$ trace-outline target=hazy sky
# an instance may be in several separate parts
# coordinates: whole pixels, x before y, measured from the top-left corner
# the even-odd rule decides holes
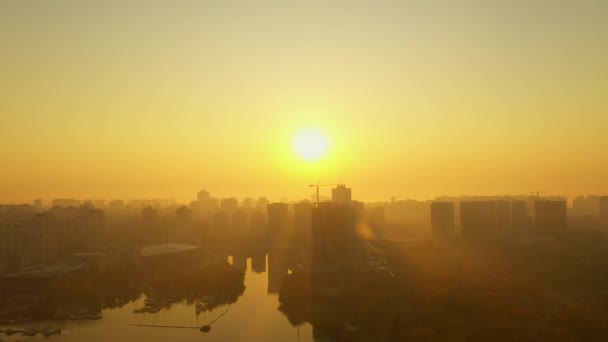
[[[194,198],[196,190],[206,188],[216,195],[308,197],[310,182],[347,183],[359,199],[405,198],[429,198],[437,195],[527,193],[539,189],[565,195],[608,193],[608,0],[416,1],[126,1],[52,1],[0,0],[0,201],[29,200],[36,197],[125,198],[157,197]],[[315,165],[299,160],[292,150],[293,136],[304,127],[319,127],[329,134],[332,148],[327,158]]]

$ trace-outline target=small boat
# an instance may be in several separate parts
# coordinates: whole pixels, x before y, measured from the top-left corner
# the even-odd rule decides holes
[[[37,335],[39,331],[37,329],[33,328],[25,328],[22,333],[22,335],[27,336],[33,336]]]
[[[49,337],[55,334],[54,331],[44,329],[41,333],[46,337]]]
[[[163,309],[163,307],[161,306],[156,306],[149,308],[147,311],[147,312],[152,313],[157,313]]]
[[[61,329],[50,327],[46,327],[40,331],[41,334],[47,337],[58,334],[61,334]]]

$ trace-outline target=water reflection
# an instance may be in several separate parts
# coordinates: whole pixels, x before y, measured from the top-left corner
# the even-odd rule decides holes
[[[312,330],[310,326],[293,326],[278,309],[278,293],[284,278],[288,272],[287,251],[274,252],[261,249],[241,250],[232,250],[224,248],[201,254],[190,255],[185,260],[132,260],[101,271],[89,268],[65,277],[54,279],[32,293],[32,287],[5,284],[12,292],[1,300],[0,329],[32,327],[41,328],[51,326],[61,330],[61,335],[54,335],[53,339],[69,341],[100,341],[144,338],[153,341],[172,339],[197,340],[204,334],[206,339],[214,341],[259,340],[312,340]],[[10,341],[24,338],[20,330],[18,334],[0,337]]]
[[[390,275],[364,271],[329,271],[325,272],[296,272],[287,275],[279,292],[280,305],[279,310],[284,313],[292,325],[298,326],[310,323],[313,327],[313,336],[316,341],[384,341],[398,340],[399,326],[393,326],[394,322],[399,322],[398,313],[394,307],[393,303],[398,291],[396,284]]]
[[[267,292],[270,294],[277,294],[283,283],[285,276],[288,272],[288,249],[273,249],[268,252],[268,288]]]
[[[262,273],[266,272],[266,252],[262,251],[263,252],[257,251],[259,252],[254,252],[251,257],[252,271],[256,273]]]

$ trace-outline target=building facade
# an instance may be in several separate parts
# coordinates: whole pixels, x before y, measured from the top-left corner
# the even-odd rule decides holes
[[[432,202],[431,205],[431,227],[433,238],[441,238],[450,237],[454,235],[455,229],[454,206],[452,202]]]
[[[534,202],[535,222],[535,235],[541,236],[554,235],[564,231],[567,227],[567,205],[565,200],[537,200]]]
[[[320,205],[312,209],[312,269],[319,269],[353,268],[357,263],[359,258],[359,249],[358,240],[356,234],[356,215],[355,210],[351,205],[340,203],[321,203]]]

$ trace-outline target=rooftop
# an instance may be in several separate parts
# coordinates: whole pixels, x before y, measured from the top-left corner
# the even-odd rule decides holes
[[[139,250],[139,254],[143,257],[147,257],[163,255],[183,252],[196,250],[200,248],[194,245],[182,244],[178,244],[174,243],[172,244],[166,244],[152,245],[144,247]]]
[[[81,262],[61,262],[47,265],[39,266],[14,273],[7,274],[2,277],[11,278],[38,278],[51,277],[59,275],[68,274],[75,271],[82,269],[87,265]]]

